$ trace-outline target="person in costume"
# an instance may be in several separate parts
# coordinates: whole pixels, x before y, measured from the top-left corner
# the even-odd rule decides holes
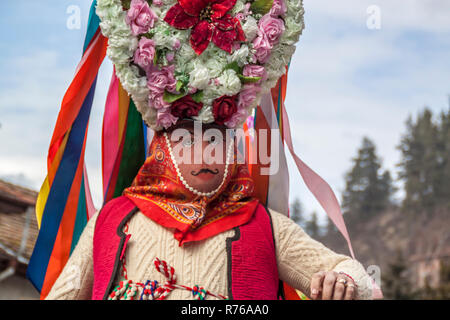
[[[242,128],[266,95],[285,73],[303,28],[303,9],[301,0],[121,0],[98,0],[97,10],[103,35],[108,38],[108,56],[112,61],[121,84],[131,97],[146,124],[155,132],[147,156],[132,185],[124,190],[123,195],[110,201],[90,219],[64,268],[46,299],[277,299],[283,296],[281,281],[315,299],[372,299],[371,279],[359,262],[345,255],[338,254],[311,238],[296,224],[285,215],[263,205],[255,195],[256,186],[247,165],[238,161],[239,148],[234,129]]]
[[[111,201],[90,220],[76,248],[50,293],[48,299],[191,299],[195,298],[220,299],[278,299],[280,280],[314,298],[333,299],[368,299],[372,294],[367,274],[361,264],[347,256],[337,254],[311,238],[293,221],[281,214],[264,207],[253,197],[254,185],[246,165],[237,163],[234,143],[226,144],[226,133],[215,135],[207,133],[211,126],[207,126],[198,134],[194,134],[193,121],[182,121],[170,130],[156,133],[150,148],[148,157],[131,187],[126,189],[123,196]],[[202,163],[194,164],[195,148],[200,143],[205,154]],[[212,146],[223,155],[214,162],[208,155],[207,148]],[[73,285],[73,269],[80,270],[78,288]],[[214,129],[225,133],[225,127],[212,125]],[[189,154],[188,162],[184,157]]]

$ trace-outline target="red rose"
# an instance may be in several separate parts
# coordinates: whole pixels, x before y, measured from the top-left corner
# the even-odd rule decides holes
[[[184,97],[173,102],[171,106],[171,112],[174,116],[182,119],[185,118],[190,118],[196,116],[198,116],[199,111],[203,108],[203,103],[198,103],[193,100],[191,96],[188,95]]]
[[[191,29],[191,34],[190,43],[195,52],[199,55],[205,51],[211,41],[221,49],[231,53],[233,45],[235,41],[246,41],[245,35],[239,20],[227,13],[233,9],[237,1],[235,0],[177,0],[177,3],[169,9],[164,19],[169,25],[181,30]]]
[[[223,96],[213,101],[213,113],[215,120],[216,124],[222,125],[230,119],[237,111],[237,96]]]

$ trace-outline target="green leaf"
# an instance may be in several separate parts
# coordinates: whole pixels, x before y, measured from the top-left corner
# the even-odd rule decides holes
[[[150,30],[146,33],[142,34],[142,37],[147,37],[145,38],[152,39],[154,36],[156,31],[154,30],[156,29],[152,29]]]
[[[269,12],[273,5],[273,1],[275,0],[257,0],[253,2],[251,6],[251,11],[256,14],[259,14],[264,15]]]
[[[180,80],[178,80],[176,86],[176,91],[180,92],[183,86],[184,86],[184,82]]]
[[[242,82],[245,83],[256,83],[262,79],[262,77],[247,77],[242,75],[238,75]]]
[[[237,74],[241,74],[242,72],[242,67],[239,66],[237,62],[234,62],[227,64],[224,69],[225,70],[230,69],[234,70]]]
[[[203,91],[197,91],[196,93],[191,95],[191,98],[197,103],[201,103],[203,99]]]
[[[182,71],[179,71],[175,70],[174,74],[176,78],[186,83],[187,82],[189,82],[189,75]]]
[[[172,103],[184,97],[186,95],[183,93],[177,94],[171,93],[167,91],[165,91],[163,96],[163,100],[168,103]]]

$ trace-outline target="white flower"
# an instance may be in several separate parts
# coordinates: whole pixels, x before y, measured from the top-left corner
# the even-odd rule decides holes
[[[207,67],[201,64],[197,64],[194,68],[195,69],[190,72],[190,80],[189,84],[193,87],[198,88],[196,89],[202,90],[206,88],[208,86],[210,78],[209,72]]]
[[[123,50],[119,48],[115,48],[111,46],[108,46],[107,50],[107,54],[108,56],[112,61],[112,62],[116,64],[121,63],[127,63],[130,59],[130,57],[128,53]]]
[[[298,40],[304,28],[304,25],[302,21],[297,21],[292,17],[288,17],[285,19],[286,29],[282,36],[280,41],[283,43],[289,44],[290,45],[294,45]]]
[[[219,83],[218,89],[219,97],[224,95],[231,96],[235,95],[240,92],[240,90],[242,86],[240,78],[238,76],[235,71],[231,69],[228,69],[223,72],[221,76],[217,79]]]
[[[242,45],[241,48],[240,48],[233,53],[230,60],[232,60],[229,62],[237,62],[239,66],[242,66],[248,62],[249,50],[248,46],[246,45]]]
[[[230,12],[230,14],[234,16],[238,13],[243,11],[245,6],[245,5],[244,1],[240,0],[237,0],[235,5]]]
[[[203,123],[213,123],[215,119],[212,111],[212,107],[209,105],[205,105],[200,111],[198,115],[198,116],[193,117],[195,121],[200,121]]]
[[[194,65],[192,63],[195,58],[196,58],[196,54],[194,50],[192,48],[189,43],[189,41],[181,41],[181,46],[176,55],[177,57],[177,63],[176,70],[183,71],[187,73],[190,73],[193,69]]]
[[[226,64],[226,62],[224,63],[217,59],[207,59],[209,60],[205,62],[205,66],[208,68],[211,79],[218,77],[220,75]]]
[[[154,34],[152,40],[156,43],[158,47],[164,48],[173,49],[173,44],[177,38],[181,43],[187,41],[187,36],[186,31],[182,30],[175,30],[166,23],[158,20],[153,30]]]
[[[144,121],[147,125],[147,126],[156,131],[158,131],[162,129],[163,128],[156,125],[157,115],[157,110],[153,108],[148,107],[148,105],[145,105],[143,109],[141,109],[137,106],[136,106],[139,112],[141,112]]]
[[[242,27],[248,42],[252,42],[256,36],[258,32],[258,24],[256,20],[256,19],[251,16],[250,15],[247,19],[247,20]]]

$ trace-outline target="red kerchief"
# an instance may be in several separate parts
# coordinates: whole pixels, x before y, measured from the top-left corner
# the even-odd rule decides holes
[[[142,213],[154,221],[165,227],[174,229],[174,236],[181,245],[188,242],[202,240],[238,226],[242,225],[249,221],[253,215],[259,201],[253,197],[254,185],[246,165],[233,163],[229,165],[228,176],[221,189],[212,197],[197,196],[185,187],[177,174],[167,146],[164,133],[156,133],[149,150],[149,156],[140,170],[132,186],[124,191],[124,195],[133,201]]]

